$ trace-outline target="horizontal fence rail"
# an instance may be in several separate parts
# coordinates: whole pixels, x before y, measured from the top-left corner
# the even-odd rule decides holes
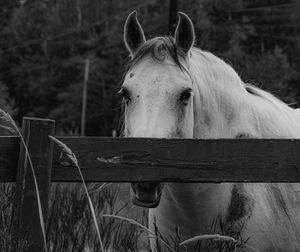
[[[286,139],[226,139],[208,140],[186,139],[158,139],[136,138],[66,137],[56,137],[67,145],[75,153],[84,177],[87,182],[119,182],[142,181],[187,182],[300,182],[300,140]],[[0,137],[0,182],[6,182],[15,181],[18,161],[20,137]],[[60,149],[54,144],[51,181],[79,182],[80,178],[76,169]]]

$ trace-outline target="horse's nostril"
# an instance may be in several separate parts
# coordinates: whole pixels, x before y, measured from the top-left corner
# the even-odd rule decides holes
[[[141,184],[138,184],[137,188],[140,190],[146,189],[146,186]]]

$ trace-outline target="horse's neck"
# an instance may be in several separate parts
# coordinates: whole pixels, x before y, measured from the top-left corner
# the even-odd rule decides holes
[[[254,88],[254,95],[247,92],[242,81],[233,69],[214,55],[194,49],[190,64],[190,68],[195,80],[194,117],[194,138],[231,138],[236,136],[233,134],[248,133],[258,138],[300,138],[300,110],[294,110],[282,103],[270,94],[261,90]]]
[[[194,138],[204,138],[208,139],[221,138],[234,138],[240,134],[252,136],[256,138],[300,138],[300,110],[295,110],[278,101],[275,100],[274,103],[263,97],[242,93],[239,97],[231,96],[218,98],[214,97],[206,105],[200,97],[195,100],[194,123]],[[233,102],[234,98],[237,100]]]

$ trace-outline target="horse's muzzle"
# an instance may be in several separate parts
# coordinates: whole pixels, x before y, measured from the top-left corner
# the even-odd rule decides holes
[[[132,197],[132,203],[135,205],[142,207],[150,208],[154,208],[158,206],[159,205],[162,191],[163,185],[162,183],[131,183],[132,191],[133,192]]]

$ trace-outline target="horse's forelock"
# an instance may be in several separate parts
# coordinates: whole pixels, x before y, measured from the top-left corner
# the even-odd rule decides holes
[[[149,56],[153,59],[160,62],[164,61],[167,57],[170,57],[179,68],[182,69],[184,68],[181,62],[180,63],[180,58],[184,60],[185,59],[185,55],[183,51],[179,48],[176,46],[175,41],[173,37],[167,36],[169,37],[157,37],[147,41],[139,47],[133,57],[128,63],[128,64],[127,68],[130,69],[146,57]]]
[[[153,46],[152,50],[152,54],[155,59],[159,61],[164,61],[165,59],[168,55],[169,54],[168,49],[163,40],[161,39],[160,38],[154,46]]]

